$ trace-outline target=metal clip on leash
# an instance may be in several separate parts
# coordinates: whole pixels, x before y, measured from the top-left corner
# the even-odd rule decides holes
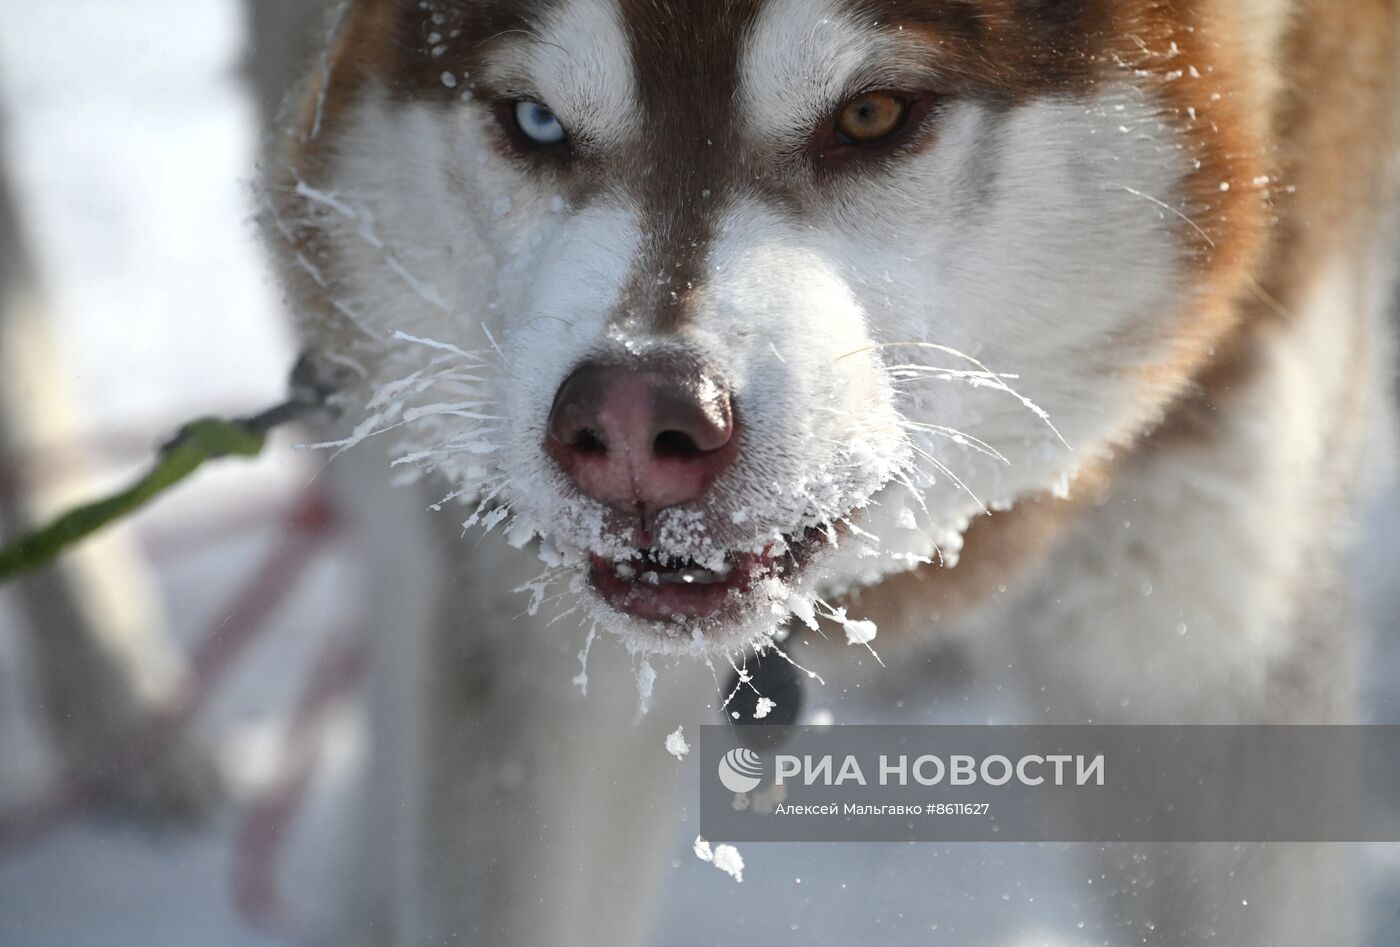
[[[48,565],[69,548],[117,520],[129,516],[201,468],[207,461],[227,457],[254,458],[261,453],[271,430],[326,408],[337,387],[334,373],[311,355],[303,355],[292,372],[288,400],[260,414],[240,419],[204,418],[188,423],[160,450],[154,467],[122,492],[77,508],[41,528],[0,549],[0,587],[22,574]]]

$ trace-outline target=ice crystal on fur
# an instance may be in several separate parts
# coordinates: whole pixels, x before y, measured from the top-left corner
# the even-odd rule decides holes
[[[813,547],[804,568],[759,580],[739,607],[720,618],[649,622],[623,615],[606,606],[582,576],[592,555],[626,569],[638,550],[607,528],[606,512],[598,503],[575,494],[548,463],[523,471],[504,469],[501,445],[510,432],[493,386],[508,365],[498,344],[478,351],[396,330],[380,363],[380,376],[349,437],[316,446],[340,452],[375,438],[388,442],[392,467],[413,479],[429,474],[447,490],[432,509],[467,508],[462,530],[497,531],[515,548],[533,548],[548,568],[515,591],[527,595],[526,613],[536,615],[547,604],[569,600],[553,621],[582,612],[593,624],[621,634],[632,651],[698,653],[716,648],[767,651],[775,630],[792,617],[815,630],[820,616],[845,628],[849,642],[869,648],[877,631],[870,621],[855,621],[822,598],[901,569],[932,563],[954,564],[969,517],[988,508],[952,467],[956,457],[997,467],[1011,464],[996,446],[950,427],[905,418],[893,437],[855,438],[830,450],[830,459],[790,483],[716,499],[729,534],[720,541],[712,531],[716,513],[688,508],[665,510],[656,516],[653,556],[692,562],[700,569],[724,570],[735,551],[782,559],[797,535]],[[946,346],[924,346],[965,364],[960,368],[903,361],[882,369],[891,381],[891,398],[910,400],[909,382],[951,382],[1012,398],[1054,430],[1044,412],[1009,386],[1014,375],[999,374]],[[930,490],[941,481],[951,484],[939,509],[929,507]],[[586,649],[577,685],[587,686]]]

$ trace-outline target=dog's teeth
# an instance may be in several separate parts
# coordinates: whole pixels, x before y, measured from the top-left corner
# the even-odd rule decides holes
[[[736,563],[725,559],[716,569],[701,568],[693,559],[662,555],[648,551],[639,554],[632,559],[612,563],[615,578],[629,582],[639,582],[654,586],[665,585],[687,585],[694,586],[718,584],[727,580],[735,573]]]
[[[701,569],[683,569],[662,576],[662,581],[672,584],[702,585],[715,584],[721,582],[726,578],[727,573],[723,574],[713,571]]]

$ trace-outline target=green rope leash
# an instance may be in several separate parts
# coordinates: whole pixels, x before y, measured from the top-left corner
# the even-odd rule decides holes
[[[261,414],[243,419],[202,418],[186,425],[160,451],[154,467],[123,491],[73,510],[41,528],[0,549],[0,587],[26,572],[48,565],[69,549],[112,523],[129,516],[192,475],[208,461],[229,457],[254,458],[262,452],[269,433],[275,428],[324,407],[334,390],[310,357],[303,357],[294,369],[289,400]]]

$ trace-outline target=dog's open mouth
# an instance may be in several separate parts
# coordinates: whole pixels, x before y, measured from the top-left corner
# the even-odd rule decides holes
[[[611,608],[638,618],[664,622],[723,618],[743,611],[750,592],[763,580],[774,578],[791,582],[806,564],[814,543],[827,534],[822,528],[808,528],[800,537],[794,536],[759,553],[729,552],[720,569],[708,569],[691,559],[678,559],[642,549],[626,560],[612,560],[593,554],[590,576],[594,588]]]

